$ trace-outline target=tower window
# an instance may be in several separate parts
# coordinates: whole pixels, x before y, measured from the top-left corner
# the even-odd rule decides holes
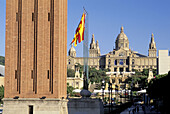
[[[50,13],[48,13],[48,21],[50,21]]]
[[[18,18],[18,13],[16,13],[16,21],[20,20]]]

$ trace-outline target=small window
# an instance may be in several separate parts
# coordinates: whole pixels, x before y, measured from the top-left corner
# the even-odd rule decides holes
[[[33,105],[29,105],[29,114],[33,114]]]
[[[18,13],[16,13],[16,21],[18,21]]]
[[[47,79],[49,79],[49,70],[47,70]]]
[[[34,21],[34,13],[32,13],[32,21]]]
[[[50,13],[48,13],[48,21],[50,21]]]

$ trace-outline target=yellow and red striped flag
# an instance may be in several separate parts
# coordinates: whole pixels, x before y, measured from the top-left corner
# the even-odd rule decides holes
[[[72,41],[71,44],[74,43],[75,48],[77,45],[77,40],[79,43],[82,42],[84,40],[84,36],[85,26],[85,16],[86,16],[84,12],[81,18],[81,20],[76,30],[76,32]]]

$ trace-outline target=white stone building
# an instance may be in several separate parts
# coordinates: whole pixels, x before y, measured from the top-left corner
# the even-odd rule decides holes
[[[169,51],[167,50],[159,50],[158,53],[158,74],[164,74],[168,73],[169,70],[170,72],[170,58]]]

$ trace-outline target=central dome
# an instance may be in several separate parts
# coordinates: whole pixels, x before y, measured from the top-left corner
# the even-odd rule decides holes
[[[127,37],[125,33],[124,34],[124,29],[122,25],[121,29],[120,34],[117,36],[115,44],[116,46],[116,50],[122,49],[127,50],[129,50],[129,42]]]
[[[128,40],[128,39],[125,33],[124,34],[124,29],[122,25],[120,33],[117,37],[116,40],[122,39],[127,40]]]

